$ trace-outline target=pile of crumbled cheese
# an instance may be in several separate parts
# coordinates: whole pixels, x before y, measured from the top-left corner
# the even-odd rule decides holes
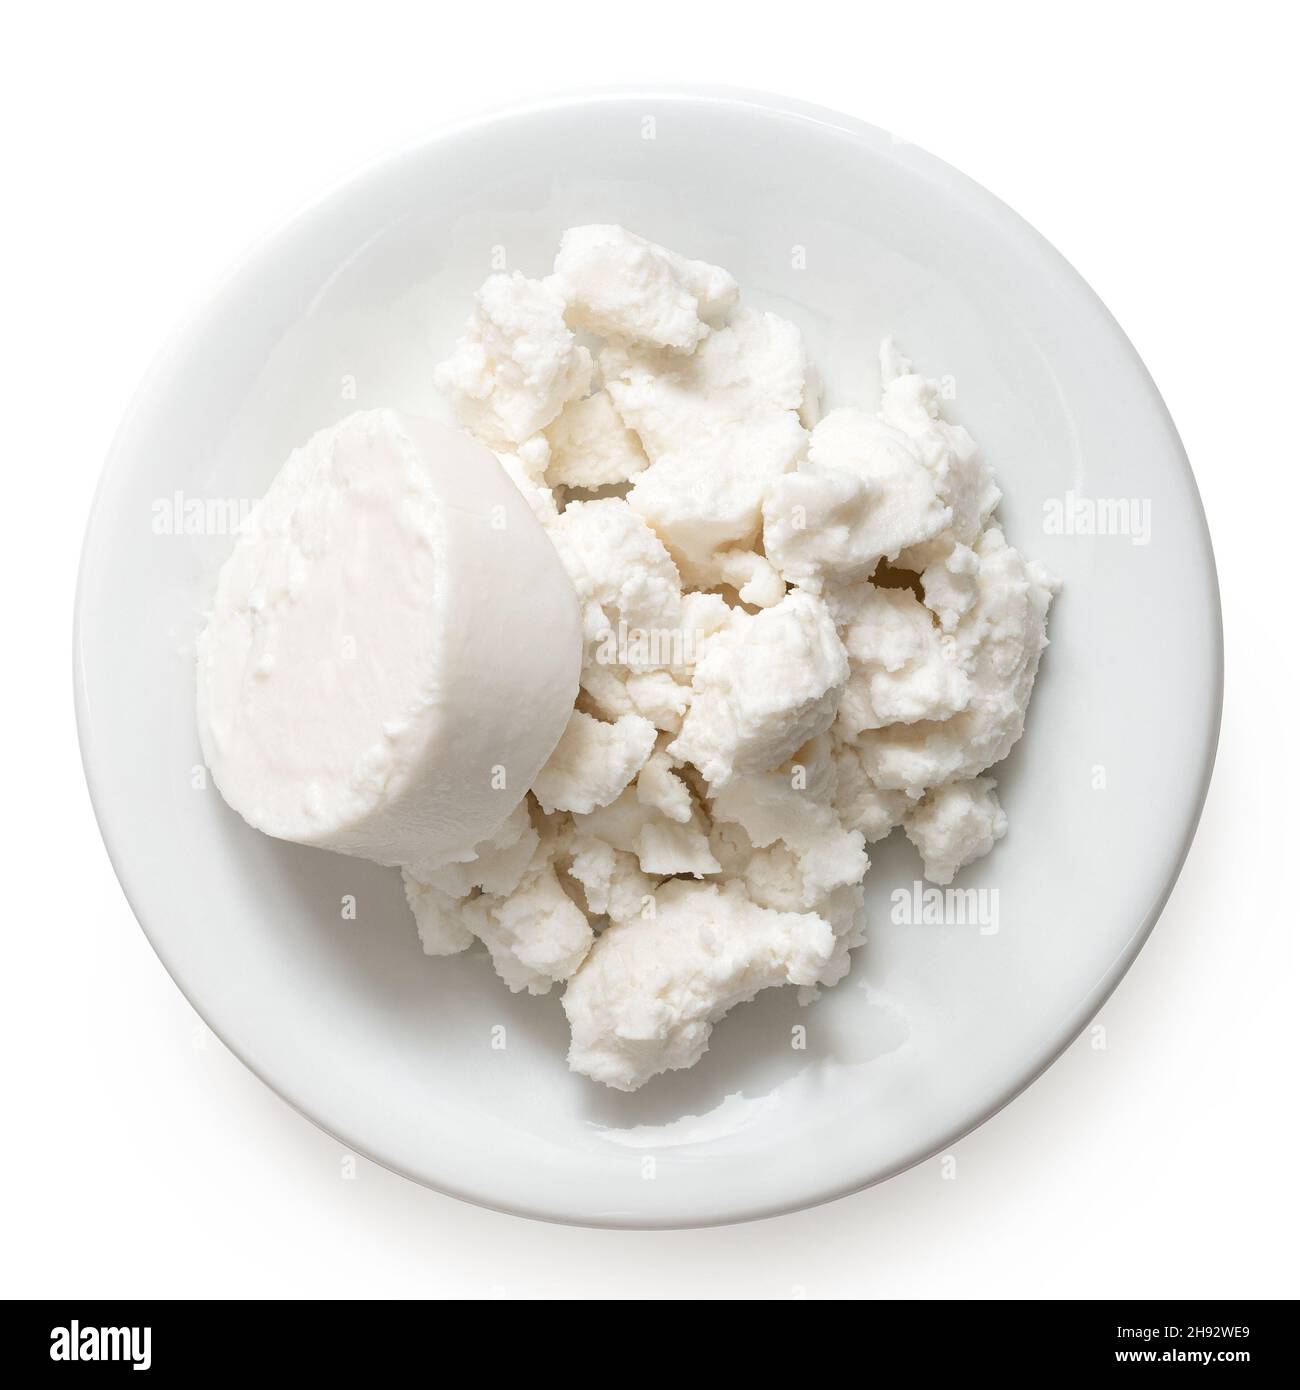
[[[549,534],[579,594],[587,640],[580,694],[569,725],[524,802],[474,859],[405,883],[426,952],[447,955],[482,940],[508,987],[540,994],[564,982],[572,1068],[622,1091],[698,1061],[719,1018],[766,987],[795,984],[805,1000],[841,979],[864,936],[862,879],[870,864],[865,847],[901,825],[937,884],[991,849],[1008,824],[986,772],[1021,736],[1056,581],[1009,546],[993,517],[1001,493],[969,433],[941,418],[938,387],[885,342],[881,409],[837,408],[823,414],[798,327],[773,313],[738,307],[737,283],[725,270],[678,255],[615,226],[582,226],[564,234],[551,277],[495,274],[480,289],[465,333],[436,376],[464,426],[493,449]]]

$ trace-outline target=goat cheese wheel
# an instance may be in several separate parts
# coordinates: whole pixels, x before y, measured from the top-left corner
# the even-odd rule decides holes
[[[501,828],[560,739],[573,710],[581,659],[581,630],[575,590],[542,526],[490,450],[458,430],[389,410],[356,412],[294,451],[247,522],[218,579],[213,606],[197,646],[197,714],[203,754],[222,797],[254,827],[272,836],[394,864],[433,868],[471,858],[475,847]]]

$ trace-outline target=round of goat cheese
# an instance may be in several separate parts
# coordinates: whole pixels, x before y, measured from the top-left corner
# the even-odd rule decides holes
[[[431,421],[378,409],[354,414],[295,450],[251,514],[218,578],[212,609],[197,646],[197,713],[203,755],[221,794],[252,826],[273,836],[393,864],[434,867],[471,858],[475,847],[501,828],[560,739],[576,699],[582,647],[577,594],[548,536],[491,451],[467,435]]]

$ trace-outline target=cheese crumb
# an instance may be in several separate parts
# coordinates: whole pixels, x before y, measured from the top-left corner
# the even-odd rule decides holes
[[[584,398],[570,402],[547,428],[546,435],[551,450],[545,480],[552,487],[562,486],[580,489],[595,489],[625,483],[648,466],[648,461],[637,439],[619,416],[607,391],[601,389]]]
[[[694,1065],[706,1049],[712,1026],[732,1008],[773,985],[814,985],[834,952],[834,935],[829,925],[817,915],[778,912],[755,905],[736,881],[723,886],[676,881],[656,893],[654,916],[616,923],[601,934],[583,968],[565,990],[564,1007],[573,1033],[568,1062],[575,1069],[618,1090],[633,1091],[657,1074]]]
[[[555,263],[555,277],[566,298],[574,322],[602,337],[622,338],[689,353],[709,333],[709,323],[734,305],[739,290],[734,279],[722,268],[686,258],[614,225],[572,228],[563,235]]]
[[[534,781],[532,790],[544,812],[563,811],[587,813],[614,800],[644,766],[654,746],[657,731],[650,722],[634,714],[625,715],[608,724],[576,709],[555,750]]]
[[[927,879],[940,885],[950,883],[959,869],[988,854],[1007,831],[1007,818],[995,796],[995,780],[985,777],[945,784],[929,792],[906,820],[906,835],[922,855]]]
[[[849,669],[846,653],[824,603],[810,594],[794,590],[777,605],[754,615],[737,609],[728,627],[708,639],[695,671],[692,700],[679,735],[667,751],[696,766],[709,782],[721,788],[736,774],[768,770],[783,761],[808,740],[828,728],[834,718]]]
[[[495,449],[521,444],[551,423],[568,401],[587,393],[593,366],[588,349],[579,345],[564,319],[564,297],[547,282],[530,280],[517,272],[490,276],[476,295],[475,308],[453,356],[436,371],[436,384],[450,396],[461,423]]]

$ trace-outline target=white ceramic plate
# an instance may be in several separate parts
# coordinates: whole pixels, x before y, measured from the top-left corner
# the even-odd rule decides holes
[[[557,1220],[613,1225],[689,1225],[745,1219],[819,1202],[888,1176],[949,1144],[1024,1088],[1083,1027],[1132,961],[1169,893],[1196,824],[1215,752],[1221,693],[1221,630],[1213,559],[1196,487],[1174,428],[1139,358],[1105,309],[1060,256],[1004,205],[934,158],[859,122],[783,100],[740,93],[651,91],[556,100],[453,127],[355,177],[259,248],[164,352],[134,402],[111,452],[87,532],[77,600],[76,695],[86,773],[108,850],[137,916],[168,970],[214,1031],[281,1096],[352,1148],[423,1183],[494,1207]],[[395,871],[268,840],[247,828],[202,781],[192,710],[192,643],[212,582],[231,544],[222,515],[260,494],[292,446],[356,407],[437,411],[431,378],[493,261],[543,274],[563,228],[589,220],[616,222],[736,273],[747,302],[786,313],[802,326],[832,403],[875,398],[877,342],[890,330],[926,373],[952,379],[951,415],[971,428],[999,474],[1008,537],[1065,579],[1025,737],[998,774],[1011,832],[958,886],[984,890],[985,926],[895,922],[893,891],[919,878],[917,856],[898,836],[877,849],[867,887],[872,936],[846,982],[803,1011],[790,990],[771,991],[726,1020],[701,1064],[625,1097],[568,1072],[559,998],[510,997],[479,953],[439,961],[422,956]],[[1149,508],[1150,534],[1049,534],[1045,506],[1068,497],[1133,500],[1129,532]]]

